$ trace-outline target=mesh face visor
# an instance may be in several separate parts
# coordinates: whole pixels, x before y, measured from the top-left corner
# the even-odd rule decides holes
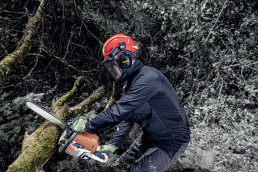
[[[110,60],[106,59],[106,60],[102,62],[102,64],[105,69],[112,77],[115,81],[117,81],[121,78],[122,74],[122,71],[120,67],[119,66],[119,65],[116,60]]]

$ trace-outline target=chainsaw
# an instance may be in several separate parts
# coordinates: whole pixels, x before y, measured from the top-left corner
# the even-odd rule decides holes
[[[77,116],[73,121],[67,124],[66,124],[59,119],[44,110],[36,105],[30,102],[26,102],[26,105],[32,110],[49,121],[54,123],[61,127],[64,131],[60,138],[58,143],[59,147],[58,152],[60,153],[64,153],[64,152],[75,157],[78,157],[84,159],[89,159],[89,158],[100,162],[105,163],[107,162],[108,158],[107,154],[100,152],[97,151],[100,150],[99,142],[99,138],[96,134],[92,134],[87,132],[79,132],[72,130],[70,126],[78,119],[84,117],[81,115]]]

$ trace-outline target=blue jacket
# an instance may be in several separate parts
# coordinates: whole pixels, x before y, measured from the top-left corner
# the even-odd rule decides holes
[[[113,127],[118,124],[118,129],[109,143],[119,148],[120,146],[131,130],[135,122],[139,124],[142,128],[144,136],[149,140],[165,142],[171,142],[184,143],[190,141],[190,132],[186,114],[179,101],[175,91],[168,80],[166,78],[160,71],[152,67],[147,66],[143,66],[141,62],[137,60],[132,67],[130,75],[129,74],[123,88],[123,96],[111,107],[97,116],[86,124],[86,131],[94,134],[106,129]]]

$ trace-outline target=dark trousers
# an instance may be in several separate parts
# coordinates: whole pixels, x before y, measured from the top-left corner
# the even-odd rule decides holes
[[[134,161],[137,156],[141,155],[139,159],[136,160],[128,170],[130,172],[160,172],[164,171],[174,163],[184,152],[188,146],[189,143],[179,143],[174,146],[172,146],[176,144],[170,142],[166,143],[159,143],[151,142],[143,137],[141,134],[130,146],[128,150],[120,156],[120,160],[129,163]],[[142,155],[140,154],[143,153]]]

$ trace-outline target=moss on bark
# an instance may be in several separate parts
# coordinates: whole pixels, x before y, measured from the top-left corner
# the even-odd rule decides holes
[[[47,121],[45,121],[39,128],[30,135],[25,133],[24,139],[22,147],[22,151],[20,155],[8,168],[7,172],[32,172],[36,171],[44,166],[44,165],[49,159],[52,155],[57,145],[60,134],[61,129],[56,125]],[[99,100],[102,96],[102,89],[103,88],[99,89],[81,103],[71,108],[64,106],[58,106],[61,104],[69,97],[63,98],[61,97],[63,101],[59,100],[54,104],[56,108],[52,108],[56,115],[56,117],[64,121],[69,119],[75,116],[81,112],[92,104]],[[67,94],[70,92],[69,98],[73,94],[74,94],[80,81],[83,77],[79,77],[76,81],[72,90],[70,90]],[[57,103],[58,101],[62,103]]]
[[[52,111],[55,112],[55,109],[58,107],[62,106],[66,100],[72,96],[77,90],[77,88],[80,83],[83,79],[84,78],[83,76],[79,76],[79,78],[78,76],[74,84],[72,89],[63,96],[56,101],[52,107]]]
[[[5,56],[5,57],[0,63],[0,83],[1,83],[3,79],[9,75],[12,69],[26,57],[31,47],[31,45],[35,37],[37,29],[40,23],[43,16],[43,12],[48,2],[48,0],[42,0],[40,5],[36,13],[33,17],[30,17],[26,26],[26,29],[22,37],[22,38],[18,44],[17,48],[11,53]]]
[[[79,104],[73,107],[69,108],[69,115],[70,113],[73,117],[82,112],[88,107],[95,102],[101,99],[102,97],[103,92],[103,88],[101,87],[92,94],[86,99]]]
[[[25,134],[25,139],[24,139],[22,148],[22,152],[19,157],[15,160],[13,164],[10,165],[7,171],[8,172],[33,172],[42,167],[47,161],[51,156],[57,144],[57,140],[59,135],[60,135],[60,128],[57,126],[46,121],[35,131],[30,135]]]

